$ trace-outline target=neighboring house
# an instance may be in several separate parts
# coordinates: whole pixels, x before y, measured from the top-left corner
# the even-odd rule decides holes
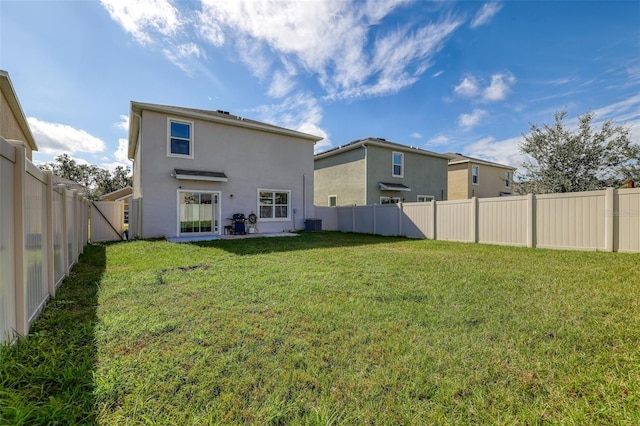
[[[103,195],[102,198],[103,201],[124,201],[124,223],[128,223],[129,211],[129,201],[132,197],[133,193],[133,188],[129,186],[119,189]]]
[[[222,234],[230,224],[234,214],[256,215],[258,231],[262,233],[304,228],[304,221],[313,210],[313,159],[314,143],[323,138],[233,115],[223,111],[212,111],[135,102],[131,102],[128,155],[133,162],[133,197],[130,203],[129,227],[132,237],[148,238]]]
[[[463,155],[458,153],[447,153],[451,158],[448,165],[448,200],[465,199],[476,197],[481,198],[513,195],[515,192],[513,178],[516,168],[509,166]]]
[[[26,147],[26,155],[29,160],[32,160],[32,152],[37,150],[37,146],[32,134],[21,106],[17,97],[8,74],[5,70],[0,70],[0,136],[12,144]]]
[[[319,206],[328,206],[382,204],[402,202],[421,202],[447,199],[447,167],[449,156],[376,138],[365,138],[315,155],[314,189],[314,203]]]

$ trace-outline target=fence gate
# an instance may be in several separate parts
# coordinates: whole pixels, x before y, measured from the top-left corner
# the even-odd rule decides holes
[[[96,201],[91,203],[90,224],[90,240],[93,242],[119,241],[124,239],[124,200],[118,201]]]

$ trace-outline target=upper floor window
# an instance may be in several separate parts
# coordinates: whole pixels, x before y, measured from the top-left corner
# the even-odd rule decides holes
[[[505,171],[505,186],[506,188],[510,188],[511,186],[512,175],[510,171]]]
[[[392,156],[393,160],[393,171],[392,173],[393,177],[403,177],[404,167],[404,154],[402,153],[397,152],[393,152]]]
[[[193,158],[193,122],[170,119],[168,121],[168,141],[167,154],[171,156]]]
[[[479,166],[473,165],[472,168],[472,184],[477,185],[479,184]]]

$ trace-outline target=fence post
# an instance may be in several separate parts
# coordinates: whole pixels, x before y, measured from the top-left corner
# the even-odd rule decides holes
[[[28,331],[26,282],[25,267],[25,215],[26,181],[26,148],[23,146],[14,146],[15,152],[14,177],[14,260],[15,300],[16,328],[17,333],[21,335],[26,335]]]
[[[535,223],[536,219],[535,212],[535,195],[530,192],[527,196],[527,230],[526,241],[527,247],[532,248],[536,246],[535,237]]]
[[[471,199],[470,230],[470,239],[472,243],[478,243],[478,225],[477,227],[478,219],[478,199],[474,195]]]
[[[355,204],[353,204],[352,207],[352,225],[351,232],[354,232],[355,234]]]
[[[62,209],[61,213],[62,223],[62,252],[64,275],[65,277],[69,275],[69,258],[68,235],[68,230],[67,207],[67,190],[65,184],[58,184],[57,186],[61,189],[62,201]]]
[[[53,298],[56,292],[55,283],[54,260],[54,242],[53,199],[53,175],[51,171],[44,171],[46,191],[45,207],[46,223],[46,237],[45,241],[47,256],[47,278],[49,294]]]
[[[373,204],[372,206],[372,210],[373,228],[372,232],[375,236],[377,233],[377,221],[376,208],[376,204]]]
[[[403,208],[403,204],[404,203],[400,202],[398,208],[399,206],[398,212],[399,216],[398,221],[398,236],[402,236],[403,234],[403,229],[402,224],[404,212]]]
[[[431,201],[432,216],[431,229],[432,240],[437,240],[436,229],[437,231],[437,217],[436,219],[437,211],[437,203],[435,199]]]
[[[613,188],[606,188],[605,197],[605,234],[604,250],[610,252],[614,251],[614,219],[616,218],[615,205],[615,198],[618,192]]]

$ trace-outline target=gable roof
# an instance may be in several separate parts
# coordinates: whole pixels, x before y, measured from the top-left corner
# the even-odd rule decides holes
[[[306,140],[316,142],[324,138],[317,136],[285,128],[238,116],[233,115],[226,111],[219,110],[215,111],[165,105],[145,103],[131,101],[131,106],[129,130],[129,138],[128,155],[129,159],[133,159],[135,155],[135,151],[140,125],[141,116],[143,110],[153,111],[186,118],[196,119],[249,129],[267,132]]]
[[[516,167],[514,167],[477,158],[466,156],[459,153],[451,153],[446,153],[452,158],[449,162],[450,165],[466,163],[473,163],[485,165],[502,168],[513,170],[516,170]]]
[[[336,147],[323,152],[319,153],[314,156],[315,159],[320,159],[340,154],[347,151],[366,146],[372,145],[404,152],[408,152],[435,157],[449,160],[452,156],[444,154],[441,154],[416,147],[404,145],[397,143],[388,141],[385,139],[381,138],[367,137],[369,138],[360,139],[341,146]]]
[[[103,195],[101,199],[108,201],[117,201],[132,196],[133,190],[131,186],[127,186]]]
[[[24,134],[27,140],[26,141],[32,151],[37,151],[37,146],[23,111],[12,84],[7,71],[0,70],[0,89],[7,101],[9,107],[16,119],[20,128]]]

